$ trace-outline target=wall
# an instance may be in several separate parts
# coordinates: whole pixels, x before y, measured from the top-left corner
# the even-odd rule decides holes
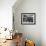
[[[46,46],[46,0],[42,0],[41,3],[41,37],[42,39],[41,38],[42,42],[42,46]]]
[[[0,27],[6,27],[10,29],[12,29],[12,8],[13,4],[17,1],[15,0],[0,0]]]
[[[36,46],[41,46],[41,25],[40,25],[41,24],[40,21],[42,21],[40,20],[40,15],[41,13],[40,12],[41,12],[41,1],[40,0],[23,0],[23,1],[22,0],[18,0],[18,2],[15,3],[15,5],[13,7],[14,20],[16,21],[14,23],[15,24],[15,30],[18,30],[18,32],[22,32],[23,33],[23,36],[25,38],[31,39],[35,41]],[[21,24],[21,13],[36,13],[36,25],[23,25]],[[18,2],[19,2],[19,3]]]

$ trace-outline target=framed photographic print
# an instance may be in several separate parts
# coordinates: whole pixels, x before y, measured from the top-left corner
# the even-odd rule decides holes
[[[21,13],[21,24],[26,25],[32,25],[36,24],[36,13]]]

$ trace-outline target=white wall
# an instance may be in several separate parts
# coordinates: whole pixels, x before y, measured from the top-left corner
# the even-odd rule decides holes
[[[36,46],[41,46],[41,27],[40,23],[41,19],[40,21],[40,16],[41,12],[40,14],[41,10],[41,1],[39,0],[24,0],[21,2],[20,2],[21,0],[20,1],[18,0],[17,4],[16,2],[14,6],[13,5],[13,10],[15,22],[14,21],[15,26],[15,30],[19,30],[18,31],[23,33],[25,38],[28,37],[26,38],[31,39],[35,41]],[[21,22],[21,13],[36,13],[36,25],[22,25]],[[19,1],[20,3],[18,4]]]
[[[15,0],[0,0],[0,27],[6,27],[10,29],[12,28],[12,8],[13,4],[17,1]]]
[[[41,34],[42,42],[42,46],[46,46],[46,0],[42,0],[41,3]]]

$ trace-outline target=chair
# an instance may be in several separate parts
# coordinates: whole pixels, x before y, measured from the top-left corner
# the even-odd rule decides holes
[[[15,33],[15,38],[16,46],[21,46],[22,44],[22,33]]]
[[[35,43],[31,40],[26,40],[25,42],[25,46],[35,46]]]

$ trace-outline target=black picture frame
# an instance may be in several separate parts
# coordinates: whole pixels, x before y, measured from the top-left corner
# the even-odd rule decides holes
[[[24,25],[35,25],[36,23],[36,13],[21,13],[21,24]]]

